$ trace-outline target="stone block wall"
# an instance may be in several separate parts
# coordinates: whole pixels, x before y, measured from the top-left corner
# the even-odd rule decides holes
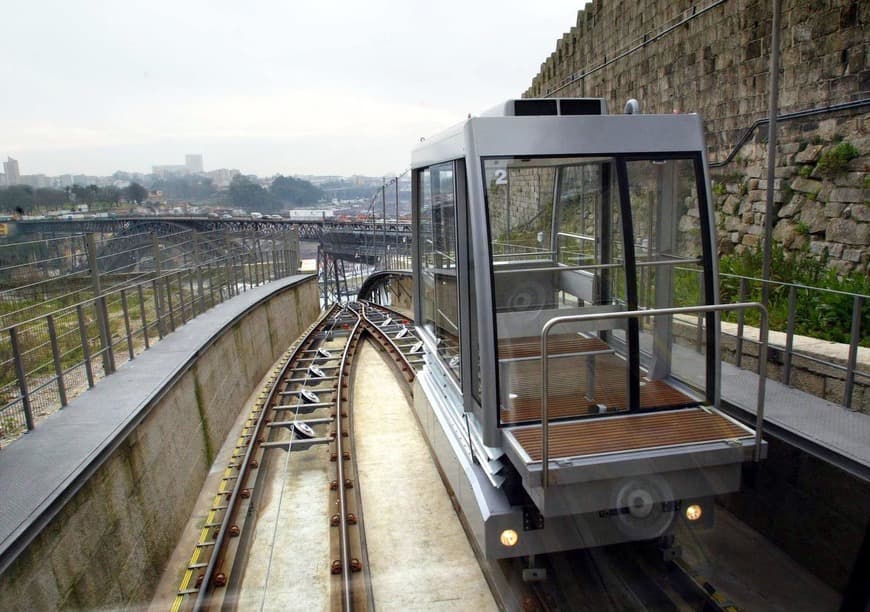
[[[870,178],[870,135],[865,117],[842,115],[817,120],[783,123],[778,140],[773,202],[773,239],[787,251],[798,257],[824,257],[838,273],[870,273]],[[764,230],[767,190],[767,144],[755,141],[744,147],[731,165],[713,173],[713,190],[716,203],[720,253],[742,252],[760,246]],[[832,168],[830,162],[838,153],[849,152],[848,156],[839,158],[845,162]]]
[[[704,118],[710,162],[724,161],[750,126],[767,115],[772,14],[770,3],[759,0],[596,0],[578,12],[576,24],[556,43],[556,49],[544,62],[524,97],[605,97],[612,112],[621,112],[626,99],[637,98],[644,113],[698,112]],[[775,238],[788,249],[819,256],[825,250],[837,272],[868,272],[868,214],[870,151],[867,115],[870,105],[851,110],[782,124],[778,133]],[[779,97],[780,114],[870,98],[870,44],[866,35],[870,4],[856,0],[783,0]],[[728,165],[715,170],[714,179],[718,185],[720,246],[726,251],[756,247],[763,233],[766,165],[766,127],[761,127]],[[842,140],[851,143],[860,154],[841,171],[824,175],[816,169],[819,159]]]

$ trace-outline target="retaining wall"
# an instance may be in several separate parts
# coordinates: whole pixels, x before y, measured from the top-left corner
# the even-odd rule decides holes
[[[114,449],[103,459],[91,476],[80,487],[0,577],[0,609],[85,609],[147,606],[160,575],[191,512],[215,456],[252,389],[284,350],[314,321],[320,311],[316,278],[308,277],[280,287],[245,309],[227,316],[226,325],[210,336],[197,338],[197,346],[172,347],[168,337],[145,353],[166,361],[179,360],[171,374],[147,392],[138,426],[112,442]],[[123,369],[140,367],[144,355],[75,400],[86,403],[94,390],[121,383],[117,394],[124,394]],[[65,413],[76,409],[72,403]]]

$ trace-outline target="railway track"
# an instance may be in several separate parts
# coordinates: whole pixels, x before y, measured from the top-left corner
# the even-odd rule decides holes
[[[238,596],[256,521],[257,505],[263,496],[267,467],[281,468],[271,449],[282,449],[288,454],[320,445],[329,448],[331,511],[326,518],[331,526],[329,570],[332,574],[331,609],[356,610],[373,609],[366,557],[363,523],[354,456],[349,383],[357,347],[365,333],[375,340],[394,360],[408,382],[413,381],[415,369],[422,364],[421,345],[408,318],[398,312],[366,302],[331,307],[306,332],[302,338],[282,356],[246,420],[212,502],[174,600],[172,610],[220,609]]]

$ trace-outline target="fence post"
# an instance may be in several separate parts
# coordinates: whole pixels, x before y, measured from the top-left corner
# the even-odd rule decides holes
[[[204,289],[202,267],[200,248],[200,238],[198,232],[194,232],[194,260],[197,277],[197,282],[200,304],[200,314],[206,310],[206,302],[204,293]]]
[[[249,259],[252,260],[252,264],[249,264],[249,271],[251,279],[251,289],[260,284],[260,276],[261,272],[257,245],[258,247],[258,242],[255,238],[250,254],[249,252]]]
[[[736,345],[736,350],[735,363],[738,368],[742,367],[743,347],[744,319],[744,311],[741,309],[738,313],[738,321]],[[746,301],[747,280],[745,277],[741,277],[740,281],[738,302],[743,303]]]
[[[197,316],[197,312],[196,308],[197,304],[197,295],[196,291],[194,287],[194,270],[188,270],[187,274],[188,278],[188,285],[190,293],[190,309],[191,319]],[[200,313],[203,311],[200,309]],[[201,299],[201,293],[200,296]]]
[[[850,344],[844,392],[844,400],[843,404],[845,408],[852,410],[852,398],[859,340],[860,336],[863,302],[863,296],[859,295],[855,295],[853,303],[853,307]]]
[[[137,285],[138,298],[143,330],[143,337],[146,350],[150,348],[149,341],[145,302],[141,283]]]
[[[289,237],[286,231],[285,233],[282,234],[282,239],[284,250],[284,257],[287,275],[291,275],[295,273],[292,266],[289,241]]]
[[[159,246],[159,240],[156,232],[152,232],[152,255],[154,260],[155,272],[154,282],[155,308],[157,320],[159,337],[162,339],[166,332],[164,320],[162,298],[160,292],[160,284],[158,281],[162,274],[162,269],[161,254]]]
[[[255,259],[256,263],[254,267],[258,268],[257,279],[257,285],[265,283],[267,276],[266,277],[265,263],[259,238],[255,238]]]
[[[796,293],[797,289],[795,285],[791,285],[789,291],[789,306],[787,318],[786,342],[783,372],[783,384],[790,385],[793,346],[796,310]]]
[[[180,314],[182,325],[186,323],[185,312],[184,287],[182,276],[182,272],[180,270],[175,274],[178,286],[179,292]]]
[[[129,357],[130,361],[134,359],[134,352],[128,306],[126,295],[126,289],[121,289],[120,293],[122,308],[124,319],[126,337],[128,346]]]
[[[114,359],[109,330],[107,309],[105,299],[102,292],[96,253],[95,233],[87,233],[86,242],[88,262],[91,274],[92,287],[94,295],[94,301],[101,346],[100,350],[102,358],[104,373],[111,374],[114,370]]]
[[[246,263],[246,256],[244,253],[240,255],[241,263],[241,270],[240,270],[242,282],[242,291],[247,291],[247,285],[246,268],[247,268]]]
[[[20,350],[17,331],[17,327],[10,327],[9,330],[14,362],[19,384],[19,388],[24,411],[26,427],[28,431],[34,429],[34,424],[27,383],[26,378],[26,374]]]
[[[270,257],[271,275],[272,281],[280,277],[279,270],[278,258],[278,254],[274,247],[276,246],[273,240],[272,243],[272,248],[270,252]]]
[[[214,294],[214,273],[212,269],[212,265],[210,261],[207,265],[207,269],[206,273],[208,280],[209,289],[210,307],[212,307],[216,304]]]
[[[224,232],[225,257],[224,261],[225,265],[225,274],[227,289],[227,298],[232,297],[231,288],[232,280],[235,276],[234,269],[234,258],[232,254],[232,245],[228,234]],[[223,301],[223,284],[222,282],[221,291],[221,301]]]
[[[165,289],[166,293],[167,306],[168,310],[170,326],[171,331],[175,331],[174,309],[172,297],[171,292],[172,291],[171,284],[170,274],[166,274],[164,278]]]
[[[263,261],[262,252],[260,246],[260,242],[259,238],[255,238],[254,245],[254,262],[256,282],[257,286],[265,282],[265,271],[263,267]]]
[[[48,314],[46,318],[52,351],[54,365],[55,369],[59,395],[61,403],[61,407],[65,407],[68,403],[63,375],[63,370],[54,321],[53,314]]]
[[[273,273],[272,275],[273,279],[281,278],[283,275],[283,271],[280,260],[280,249],[276,249],[276,243],[273,239],[272,243],[271,260],[271,264]]]
[[[79,325],[80,336],[82,344],[84,362],[89,388],[94,387],[94,381],[91,360],[89,341],[87,333],[86,323],[82,306],[79,303],[76,307]]]
[[[226,279],[226,290],[229,298],[230,284],[230,258],[228,254],[224,262],[224,275]],[[225,301],[224,300],[224,293],[223,282],[221,283],[220,292],[221,302]]]

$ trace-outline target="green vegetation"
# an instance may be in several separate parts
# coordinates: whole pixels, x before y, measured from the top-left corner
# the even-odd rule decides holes
[[[725,195],[727,192],[725,185],[721,182],[713,182],[713,193],[720,196]]]
[[[798,175],[804,178],[808,178],[812,173],[813,167],[810,165],[805,165],[800,168]]]
[[[77,184],[63,189],[43,188],[34,188],[28,185],[16,185],[0,188],[0,211],[27,214],[41,209],[52,210],[71,207],[77,204],[88,204],[90,211],[110,209],[119,205],[122,197],[131,202],[141,202],[147,199],[149,191],[134,181],[126,188],[122,189],[111,185],[100,187],[94,184],[86,186]]]
[[[870,279],[867,275],[855,273],[842,277],[826,266],[826,258],[818,259],[806,253],[796,257],[785,252],[780,245],[775,244],[772,251],[771,280],[775,283],[789,283],[813,288],[797,288],[796,296],[795,334],[842,343],[850,342],[854,298],[851,294],[870,295]],[[762,272],[762,251],[758,249],[738,255],[727,255],[720,258],[720,299],[722,303],[761,301],[761,280]],[[677,271],[674,278],[675,306],[690,306],[700,304],[698,271],[686,268]],[[769,297],[770,326],[772,330],[786,332],[788,320],[789,285],[772,284]],[[860,346],[870,347],[870,300],[865,300],[862,316]],[[759,312],[746,310],[745,320],[748,325],[759,325]],[[741,301],[740,290],[740,277],[748,277],[747,292]],[[723,320],[737,322],[737,313],[723,313]]]
[[[832,291],[870,295],[870,279],[866,274],[855,273],[842,277],[827,267],[827,257],[818,259],[806,253],[797,256],[787,254],[781,246],[774,244],[772,249],[771,280],[776,282],[797,284],[831,291],[818,291],[798,288],[796,298],[795,333],[836,342],[848,343],[850,338],[854,296]],[[728,255],[720,258],[720,290],[722,303],[739,301],[739,279],[724,275],[730,275],[760,278],[762,274],[762,253],[759,248],[739,255]],[[771,285],[769,309],[772,330],[786,331],[788,316],[789,286]],[[861,346],[870,346],[870,307],[865,306],[862,313],[862,329]],[[761,301],[761,282],[749,282],[747,301]],[[758,324],[758,313],[747,313],[747,323]],[[728,320],[736,321],[736,315],[729,315]]]
[[[273,181],[270,187],[271,195],[285,205],[298,206],[309,206],[316,205],[324,196],[323,191],[311,183],[307,181],[290,177],[278,176]]]
[[[264,212],[278,211],[284,208],[302,206],[313,206],[324,197],[323,191],[307,181],[290,177],[278,176],[267,189],[254,182],[246,176],[236,175],[229,188],[229,197],[232,205],[246,210]]]
[[[142,203],[148,198],[149,192],[145,187],[135,182],[131,182],[124,190],[125,197],[130,202]]]
[[[858,151],[850,142],[843,141],[824,152],[820,158],[818,164],[817,169],[822,176],[832,177],[845,172],[849,162],[860,155]]]

